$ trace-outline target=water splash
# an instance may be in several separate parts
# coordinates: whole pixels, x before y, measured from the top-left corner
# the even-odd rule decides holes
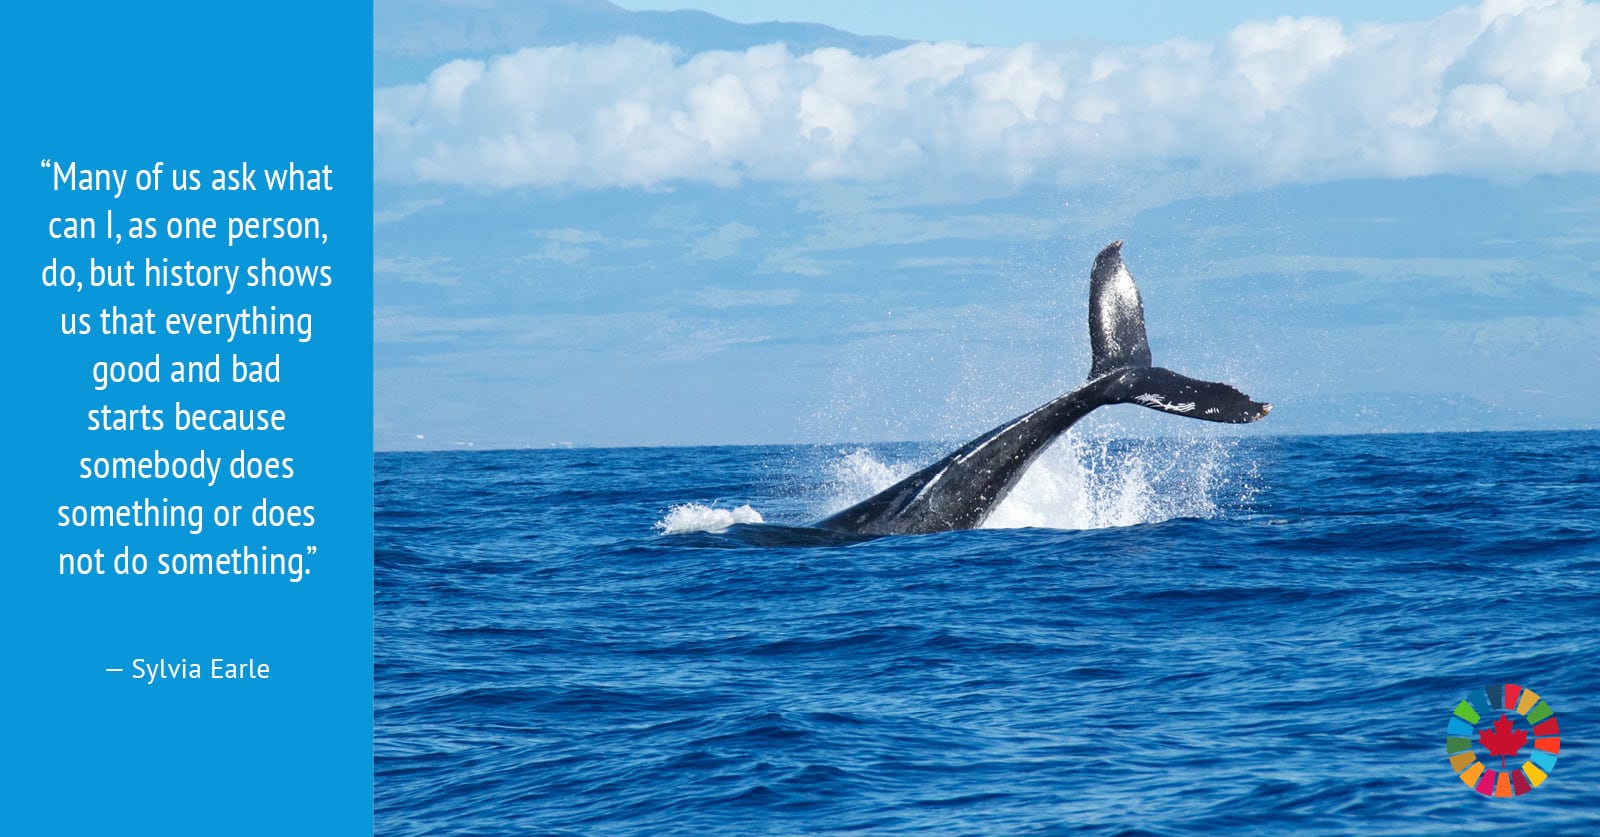
[[[893,485],[913,472],[917,466],[910,462],[884,462],[867,448],[857,448],[828,463],[829,474],[825,489],[826,501],[819,516],[826,516],[842,510]]]
[[[764,519],[760,513],[748,504],[731,509],[711,507],[694,502],[671,506],[665,517],[653,525],[661,535],[667,535],[697,532],[721,532],[736,524],[764,523]]]
[[[1249,473],[1242,475],[1233,458],[1234,441],[1211,437],[1134,440],[1068,435],[1056,442],[1032,464],[1007,498],[993,511],[981,528],[1019,528],[1094,529],[1156,523],[1176,518],[1214,518],[1236,504],[1244,505],[1253,493]],[[867,449],[855,449],[829,463],[823,515],[835,513],[896,483],[925,462],[883,460]]]
[[[1154,523],[1177,518],[1214,518],[1224,511],[1225,496],[1238,487],[1241,501],[1248,499],[1250,488],[1235,485],[1231,441],[1212,437],[1118,440],[1068,435],[1044,452],[984,523],[983,528],[1025,528],[1093,529]]]

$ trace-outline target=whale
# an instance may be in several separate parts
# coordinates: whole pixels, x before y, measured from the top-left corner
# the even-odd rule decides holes
[[[1139,289],[1122,256],[1120,239],[1100,250],[1091,269],[1088,319],[1092,357],[1087,383],[999,426],[871,497],[809,525],[813,528],[864,535],[922,534],[976,528],[1003,501],[1037,457],[1080,419],[1102,406],[1131,403],[1176,416],[1238,425],[1256,421],[1268,415],[1272,405],[1256,401],[1228,384],[1197,380],[1152,364]]]

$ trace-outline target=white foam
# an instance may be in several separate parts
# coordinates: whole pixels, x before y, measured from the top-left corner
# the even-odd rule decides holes
[[[687,503],[672,506],[665,517],[653,525],[663,535],[697,532],[721,532],[736,524],[764,523],[762,515],[748,504],[732,509],[718,508],[695,503]]]

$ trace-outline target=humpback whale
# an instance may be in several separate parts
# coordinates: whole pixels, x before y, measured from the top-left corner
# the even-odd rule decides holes
[[[870,535],[917,534],[978,527],[1008,494],[1035,458],[1078,420],[1102,405],[1129,403],[1185,417],[1225,423],[1249,423],[1263,418],[1272,405],[1254,401],[1228,384],[1196,380],[1152,364],[1139,291],[1121,256],[1122,241],[1115,241],[1098,253],[1091,274],[1089,315],[1092,361],[1088,383],[993,429],[878,494],[810,525],[815,528]]]

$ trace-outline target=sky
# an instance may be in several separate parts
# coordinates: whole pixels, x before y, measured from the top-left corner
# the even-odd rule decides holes
[[[1142,289],[1155,361],[1196,377],[1227,381],[1277,406],[1252,432],[1309,433],[1600,427],[1588,393],[1600,364],[1600,5],[1555,0],[1494,0],[1480,5],[1281,3],[1120,5],[1115,21],[1085,5],[1065,17],[1051,4],[998,4],[974,22],[952,4],[738,4],[741,15],[834,26],[741,25],[707,15],[624,9],[596,0],[405,1],[378,15],[375,109],[375,435],[379,449],[947,440],[969,437],[1081,383],[1089,367],[1085,321],[1088,268],[1097,249],[1117,238]],[[1173,419],[1122,406],[1094,416],[1109,432],[1168,432]]]

